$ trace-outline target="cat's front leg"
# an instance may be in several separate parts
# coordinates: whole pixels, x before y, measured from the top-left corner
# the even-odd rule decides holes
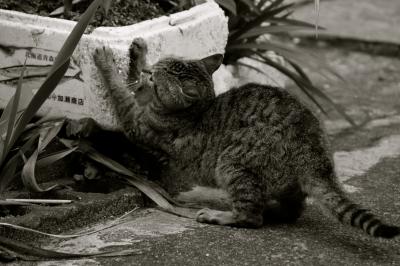
[[[95,52],[93,56],[94,62],[98,69],[103,80],[105,86],[107,90],[111,90],[122,89],[123,85],[122,78],[119,76],[116,64],[112,50],[108,47],[105,46],[101,47],[95,48]]]
[[[137,105],[134,96],[127,88],[122,78],[119,74],[116,66],[113,53],[111,49],[107,47],[100,47],[95,50],[94,56],[94,61],[100,73],[105,89],[108,91],[118,118],[125,132],[129,135],[135,135],[135,132],[138,127],[137,123],[139,121],[138,117],[141,113],[136,107]]]
[[[128,84],[138,83],[143,81],[142,80],[141,75],[146,65],[147,46],[144,40],[140,38],[135,38],[137,39],[133,40],[131,45],[129,49],[129,54],[130,58],[129,65],[128,80]]]

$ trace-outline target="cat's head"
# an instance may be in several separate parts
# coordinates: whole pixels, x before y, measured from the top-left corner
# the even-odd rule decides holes
[[[162,107],[171,112],[188,108],[198,101],[210,99],[215,97],[212,75],[219,67],[222,62],[223,56],[219,54],[216,54],[199,60],[185,60],[173,58],[162,59],[153,66],[147,81],[147,94],[141,97],[140,93],[137,95],[138,99],[142,98],[145,101],[157,101]],[[148,95],[151,91],[151,96]]]

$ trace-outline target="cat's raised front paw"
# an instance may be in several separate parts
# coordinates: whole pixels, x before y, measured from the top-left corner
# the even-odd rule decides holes
[[[112,50],[108,47],[102,46],[104,47],[100,47],[96,48],[94,53],[93,56],[95,64],[97,67],[103,70],[106,69],[115,64],[114,56]]]
[[[145,42],[142,38],[137,38],[133,40],[129,50],[131,60],[137,61],[138,60],[143,60],[147,52],[147,46]]]

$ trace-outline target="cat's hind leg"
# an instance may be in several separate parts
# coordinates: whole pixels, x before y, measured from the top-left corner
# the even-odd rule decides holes
[[[256,228],[262,226],[263,222],[263,201],[261,184],[260,179],[245,168],[245,167],[239,164],[231,162],[226,163],[220,158],[217,168],[217,178],[221,187],[228,192],[232,202],[232,211],[223,211],[208,209],[202,209],[197,214],[196,220],[199,222],[231,226]]]

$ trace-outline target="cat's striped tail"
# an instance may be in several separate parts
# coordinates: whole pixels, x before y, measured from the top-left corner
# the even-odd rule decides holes
[[[344,195],[344,193],[337,188],[335,188],[325,192],[327,193],[321,193],[321,190],[314,194],[315,197],[320,204],[337,218],[341,223],[362,229],[366,233],[374,237],[386,238],[388,239],[400,235],[400,227],[396,226],[391,226],[384,223],[376,216],[367,210],[354,203]]]

